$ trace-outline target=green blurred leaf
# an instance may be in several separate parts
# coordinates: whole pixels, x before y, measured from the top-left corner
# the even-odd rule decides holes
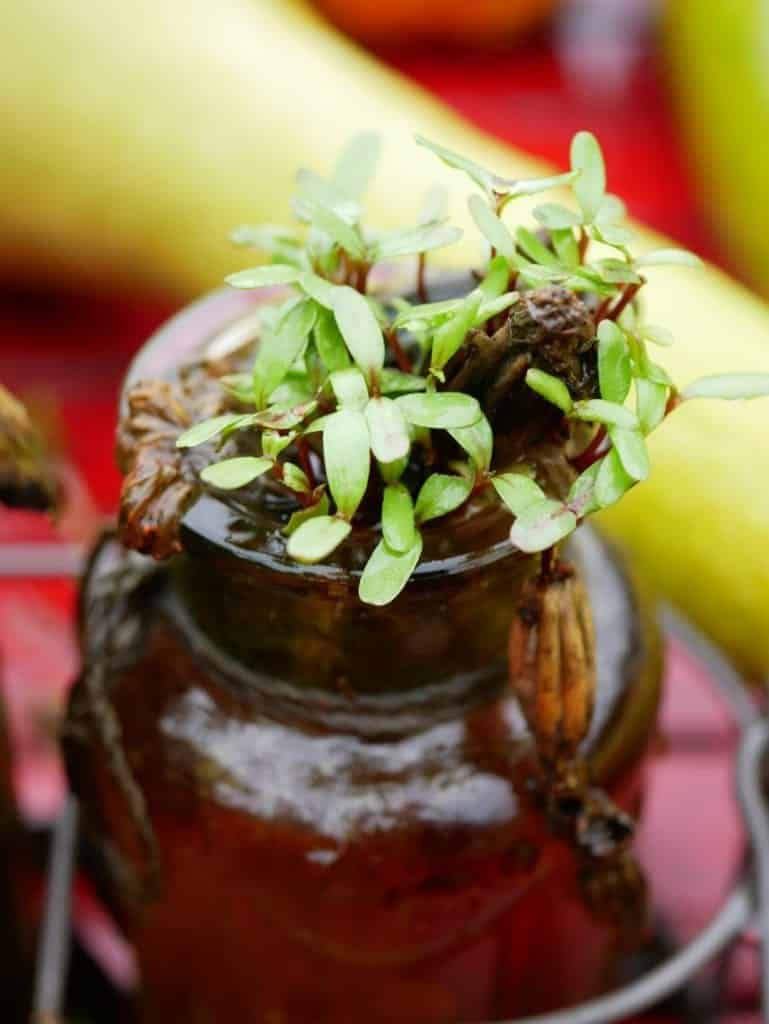
[[[492,429],[486,417],[482,414],[477,422],[467,427],[450,429],[448,432],[470,457],[474,464],[478,473],[483,474],[488,472],[491,462],[493,447],[493,434]]]
[[[664,327],[653,325],[645,324],[638,331],[640,337],[657,345],[665,347],[671,347],[674,343],[674,337],[671,331]]]
[[[336,371],[330,375],[329,379],[336,398],[340,406],[354,409],[363,410],[369,400],[369,393],[365,378],[359,369],[352,367]]]
[[[548,499],[544,499],[529,505],[518,515],[510,531],[511,542],[522,551],[529,553],[535,553],[551,547],[573,532],[577,525],[577,521],[573,512],[560,502]]]
[[[553,203],[547,203],[536,207],[533,212],[535,219],[549,230],[569,229],[581,224],[580,216],[561,204]]]
[[[407,423],[401,410],[394,400],[384,397],[370,399],[365,408],[365,416],[369,431],[371,449],[377,460],[383,463],[392,463],[406,456],[410,448],[410,441]]]
[[[320,562],[332,552],[344,541],[351,531],[351,525],[344,520],[335,516],[321,515],[314,515],[304,521],[290,533],[287,548],[288,555],[297,562],[308,564]]]
[[[415,323],[435,324],[444,320],[457,310],[462,303],[462,299],[451,299],[430,303],[415,305],[400,311],[391,324],[395,328],[403,328]]]
[[[468,199],[468,204],[471,215],[476,225],[492,247],[511,262],[515,260],[515,245],[512,235],[500,218],[492,211],[487,203],[479,195],[473,195]]]
[[[477,326],[496,316],[507,309],[518,301],[520,297],[519,292],[508,292],[493,299],[482,302],[475,317],[474,326]]]
[[[415,522],[414,506],[408,490],[403,484],[394,483],[387,486],[384,490],[381,521],[384,539],[388,547],[395,552],[407,552],[413,547],[417,536]]]
[[[388,463],[377,462],[378,467],[382,478],[385,484],[395,483],[399,480],[407,466],[409,461],[408,455]]]
[[[671,248],[655,250],[644,254],[635,260],[635,266],[671,265],[685,266],[695,268],[702,268],[702,259],[687,250]]]
[[[600,461],[594,463],[581,473],[571,486],[567,498],[568,505],[578,518],[584,518],[601,507],[595,493],[597,477],[601,466]]]
[[[310,272],[306,272],[301,274],[297,282],[300,288],[311,298],[325,308],[330,309],[333,307],[334,297],[341,286],[335,285],[316,274]]]
[[[668,397],[668,389],[666,385],[640,378],[636,382],[636,410],[642,432],[647,435],[653,431],[662,421],[665,415]]]
[[[180,435],[176,442],[176,448],[185,448],[194,447],[210,440],[218,435],[228,427],[236,425],[241,421],[251,418],[237,414],[224,414],[219,416],[202,421],[194,425]]]
[[[271,394],[278,386],[303,350],[316,319],[317,305],[309,299],[304,299],[292,307],[279,324],[276,332],[264,332],[259,346],[253,370],[254,399],[258,408],[264,408]]]
[[[279,264],[265,264],[229,275],[225,280],[230,286],[241,289],[248,289],[290,284],[298,282],[302,276],[302,271],[296,267]]]
[[[558,259],[565,267],[572,268],[576,268],[579,264],[579,249],[577,241],[572,230],[569,228],[565,229],[551,229],[551,238],[556,255]]]
[[[205,467],[201,473],[201,478],[206,484],[221,489],[235,489],[240,488],[248,484],[271,468],[274,462],[269,458],[260,458],[245,456],[231,458]]]
[[[423,523],[446,515],[452,512],[462,505],[468,499],[473,487],[473,479],[443,474],[433,473],[427,479],[422,486],[417,497],[415,514],[418,522]]]
[[[477,400],[471,396],[457,392],[434,392],[401,396],[395,400],[408,422],[424,427],[448,429],[470,426],[480,418],[481,410]]]
[[[419,224],[427,224],[433,221],[445,220],[448,212],[448,192],[444,186],[437,184],[433,184],[425,195],[417,220]]]
[[[484,303],[497,298],[505,293],[510,281],[510,268],[507,259],[501,255],[497,255],[490,263],[485,276],[478,286]]]
[[[595,223],[602,228],[611,225],[615,225],[626,217],[627,211],[625,204],[618,196],[608,193],[604,195],[595,217]]]
[[[714,398],[731,400],[750,399],[769,396],[769,374],[763,373],[754,374],[729,374],[708,376],[701,378],[687,386],[682,393],[683,399],[704,398]]]
[[[426,387],[426,378],[394,369],[385,368],[380,371],[379,378],[379,389],[382,394],[404,393],[410,393],[424,391]]]
[[[329,489],[341,516],[348,521],[354,515],[366,490],[370,469],[369,434],[365,417],[361,412],[350,409],[343,409],[330,416],[323,432],[323,444],[324,462]]]
[[[605,320],[598,325],[598,369],[601,396],[608,401],[622,404],[628,395],[632,380],[632,370],[627,341],[624,333],[613,321]]]
[[[556,271],[560,270],[557,257],[545,244],[530,231],[523,227],[519,227],[516,232],[516,241],[518,246],[523,252],[527,256],[542,268]],[[527,266],[522,268],[527,272],[533,269]]]
[[[250,422],[272,430],[289,430],[299,425],[303,420],[314,412],[317,406],[317,402],[311,401],[290,407],[271,406],[264,410],[253,414],[247,417]]]
[[[481,293],[477,290],[473,290],[465,299],[455,313],[435,330],[432,341],[431,362],[431,370],[441,370],[462,345],[466,336],[473,326],[481,301]]]
[[[535,195],[552,189],[570,184],[575,180],[577,174],[573,171],[530,179],[520,179],[508,182],[509,190],[509,198],[513,199],[518,197]]]
[[[343,150],[336,164],[332,178],[332,186],[341,193],[353,200],[360,201],[374,176],[381,153],[381,136],[372,132],[362,132],[354,136]]]
[[[314,340],[319,355],[329,373],[345,369],[350,366],[350,359],[343,339],[331,309],[319,308],[314,330]]]
[[[630,430],[614,427],[609,428],[609,434],[623,467],[628,475],[635,480],[640,481],[644,480],[648,477],[650,470],[649,456],[644,438],[640,430]]]
[[[292,490],[298,493],[309,493],[311,489],[310,483],[304,471],[299,467],[292,463],[287,462],[282,465],[283,478],[283,483]]]
[[[281,434],[270,431],[265,431],[262,435],[262,449],[264,456],[273,461],[277,460],[278,457],[285,449],[291,445],[297,436],[295,432],[290,432],[286,434]]]
[[[630,264],[622,260],[609,258],[599,260],[592,264],[593,268],[598,271],[602,279],[607,282],[614,284],[637,284],[641,283],[641,279]]]
[[[364,603],[377,606],[386,605],[396,598],[408,581],[420,558],[422,549],[422,540],[418,533],[415,542],[407,552],[394,552],[383,539],[372,553],[363,571],[359,585],[359,597]]]
[[[499,497],[515,516],[520,516],[530,505],[541,503],[546,500],[545,494],[535,481],[523,474],[511,472],[497,475],[492,478],[492,483]]]
[[[525,378],[527,386],[547,401],[555,405],[568,415],[573,410],[573,402],[566,384],[559,378],[538,369],[533,368],[528,370]]]
[[[571,169],[580,173],[573,183],[573,190],[586,221],[591,222],[595,219],[602,205],[605,196],[606,178],[604,161],[600,146],[593,134],[582,130],[574,136],[571,145]]]
[[[449,167],[462,171],[489,196],[493,194],[497,178],[494,174],[467,158],[437,143],[432,142],[423,136],[416,134],[415,141],[420,145],[428,149],[441,159]]]
[[[598,464],[599,468],[596,479],[595,496],[600,507],[607,507],[617,502],[636,482],[626,471],[623,466],[617,450],[613,447]]]
[[[298,509],[292,514],[282,532],[289,536],[297,530],[302,524],[310,519],[328,514],[329,504],[328,496],[322,492],[318,501],[310,506]]]
[[[439,222],[433,222],[409,229],[388,234],[378,239],[370,249],[369,257],[372,262],[402,257],[432,250],[453,244],[461,238],[463,233],[461,229]]]
[[[331,182],[326,181],[314,172],[306,169],[301,169],[296,176],[297,192],[293,203],[295,211],[300,218],[307,221],[312,220],[313,208],[322,207],[328,209],[351,225],[357,222],[361,212],[360,204]]]
[[[634,413],[620,404],[600,399],[592,399],[575,403],[570,415],[577,419],[604,424],[608,426],[617,426],[629,429],[636,429],[639,425],[638,420]]]
[[[313,225],[324,233],[356,260],[364,260],[367,254],[365,244],[358,228],[346,220],[331,207],[314,201],[306,201],[306,207]]]
[[[382,331],[365,297],[351,287],[345,286],[336,289],[333,299],[333,309],[337,324],[348,348],[355,362],[366,374],[381,369],[384,363],[385,349]]]

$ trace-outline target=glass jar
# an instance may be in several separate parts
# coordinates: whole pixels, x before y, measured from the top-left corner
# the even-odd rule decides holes
[[[81,598],[86,669],[71,699],[68,764],[87,819],[104,855],[114,905],[138,953],[143,980],[143,1020],[270,1024],[458,1024],[540,1011],[576,1001],[609,985],[619,936],[590,912],[580,890],[580,866],[569,843],[553,834],[536,792],[536,760],[523,718],[507,686],[506,644],[518,597],[537,562],[510,547],[503,512],[472,510],[451,529],[426,529],[424,558],[404,592],[384,609],[360,604],[356,592],[360,558],[353,545],[328,565],[302,566],[289,562],[268,523],[210,495],[198,499],[182,520],[183,552],[160,569],[108,538],[94,555]],[[594,534],[586,533],[574,544],[596,618],[599,690],[594,720],[584,750],[593,780],[629,811],[638,807],[644,757],[653,731],[660,666],[655,634],[622,567]],[[217,294],[170,324],[140,357],[131,379],[163,373],[222,330],[233,332],[253,311],[242,295]]]

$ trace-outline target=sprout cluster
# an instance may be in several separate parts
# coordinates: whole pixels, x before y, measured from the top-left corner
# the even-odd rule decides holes
[[[456,511],[474,493],[491,487],[512,514],[511,542],[525,552],[545,551],[565,539],[590,513],[614,503],[650,472],[646,438],[682,400],[699,397],[743,398],[769,393],[769,376],[730,375],[704,379],[680,394],[647,348],[673,342],[666,329],[642,322],[634,299],[644,282],[643,269],[650,264],[698,264],[696,256],[670,248],[633,258],[623,202],[606,191],[604,160],[596,138],[584,131],[573,138],[569,172],[532,180],[507,180],[424,138],[416,139],[451,167],[465,173],[478,190],[468,200],[470,214],[487,244],[488,257],[470,293],[447,301],[410,303],[401,298],[383,300],[367,291],[370,269],[378,262],[416,256],[422,292],[426,252],[455,243],[463,232],[447,223],[445,194],[437,187],[428,194],[417,224],[400,232],[375,232],[361,225],[361,198],[378,162],[379,140],[372,134],[357,136],[342,155],[329,181],[308,170],[299,171],[293,207],[299,227],[242,227],[233,234],[234,242],[260,250],[271,261],[228,277],[229,285],[243,290],[286,285],[291,298],[266,308],[251,371],[222,378],[241,410],[196,424],[178,439],[180,449],[225,438],[238,431],[259,431],[262,453],[214,461],[202,471],[202,481],[213,488],[233,491],[268,473],[296,497],[297,507],[286,528],[288,556],[303,563],[323,561],[349,535],[374,473],[379,476],[381,539],[360,576],[361,600],[381,606],[396,598],[421,558],[423,524]],[[446,389],[445,369],[471,333],[505,317],[527,291],[549,285],[567,289],[588,302],[594,326],[600,397],[576,400],[561,377],[530,367],[525,384],[570,420],[591,425],[591,440],[573,463],[581,470],[565,500],[548,497],[521,464],[502,472],[491,470],[495,436],[475,396]],[[431,472],[414,494],[401,480],[417,446],[433,451],[436,432],[446,432],[466,455],[450,464],[451,472]],[[505,215],[512,200],[570,185],[574,206],[547,201],[533,210],[539,229],[509,228]],[[322,460],[326,482],[316,484],[305,454],[311,444]]]

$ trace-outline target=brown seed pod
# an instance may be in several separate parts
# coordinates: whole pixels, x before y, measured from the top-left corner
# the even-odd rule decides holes
[[[561,563],[555,569],[537,577],[527,584],[510,632],[509,651],[509,669],[512,688],[518,698],[542,760],[550,765],[560,758],[573,758],[587,733],[592,716],[595,693],[595,648],[592,618],[586,593],[575,569]]]

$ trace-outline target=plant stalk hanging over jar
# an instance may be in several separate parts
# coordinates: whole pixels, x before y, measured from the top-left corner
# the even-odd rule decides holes
[[[505,180],[433,142],[417,140],[472,181],[469,207],[487,253],[479,266],[457,280],[426,273],[431,251],[458,240],[439,188],[426,196],[416,225],[386,234],[362,225],[362,199],[379,153],[375,135],[355,137],[328,179],[300,170],[293,207],[298,226],[241,227],[233,238],[269,260],[228,278],[231,287],[171,323],[139,358],[124,394],[117,450],[124,475],[118,537],[96,553],[83,593],[85,667],[69,713],[70,771],[92,817],[146,977],[151,1021],[205,1010],[214,1019],[299,1022],[392,1021],[449,1024],[550,1008],[606,987],[609,946],[636,941],[643,928],[644,886],[630,849],[640,770],[652,731],[659,674],[654,635],[623,572],[589,531],[560,548],[589,515],[619,500],[651,472],[646,438],[681,402],[706,397],[747,398],[769,393],[767,376],[709,377],[679,391],[649,351],[673,339],[641,316],[645,266],[656,263],[697,264],[695,256],[669,248],[634,258],[621,200],[606,192],[603,157],[592,134],[576,135],[568,173],[536,180]],[[516,199],[566,186],[575,201],[537,205],[534,227],[510,227]],[[258,983],[220,950],[241,943],[260,970]],[[200,986],[187,997],[184,962],[194,963]],[[561,965],[561,986],[544,983],[544,964]],[[406,257],[417,266],[406,282],[396,263]],[[586,961],[570,974],[576,943]],[[157,955],[165,940],[178,955]],[[188,358],[171,351],[180,338]]]

